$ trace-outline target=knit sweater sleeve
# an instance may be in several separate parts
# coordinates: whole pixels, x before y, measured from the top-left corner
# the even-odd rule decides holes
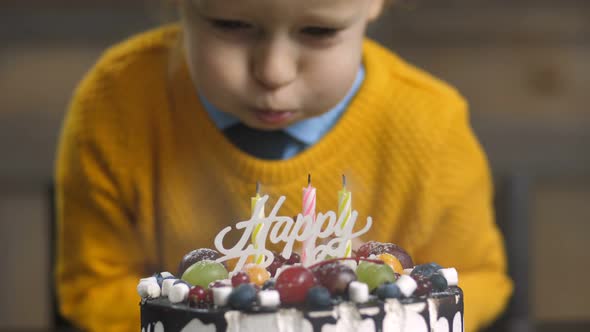
[[[464,290],[465,316],[465,331],[474,331],[490,323],[504,308],[512,289],[512,284],[506,273],[506,259],[501,235],[495,223],[492,205],[492,187],[490,174],[484,153],[473,134],[468,122],[466,107],[461,102],[452,113],[448,127],[441,136],[439,147],[440,153],[436,154],[435,170],[428,186],[436,192],[434,205],[438,206],[437,217],[429,235],[415,254],[415,261],[420,262],[434,261],[444,266],[455,266],[459,273],[459,286]]]
[[[56,280],[61,312],[68,319],[83,329],[90,331],[133,331],[139,329],[139,298],[135,291],[138,280],[142,274],[143,259],[141,243],[132,205],[133,196],[129,173],[131,156],[127,150],[123,121],[110,95],[108,78],[96,68],[87,77],[77,91],[65,120],[56,161],[56,180],[58,223],[58,252],[56,272]]]

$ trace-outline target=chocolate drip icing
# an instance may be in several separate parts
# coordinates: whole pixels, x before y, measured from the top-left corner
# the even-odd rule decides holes
[[[156,300],[142,301],[141,306],[141,327],[147,331],[149,326],[161,322],[166,332],[171,331],[180,331],[194,319],[199,319],[204,325],[214,324],[216,332],[225,332],[227,328],[227,323],[224,315],[224,311],[218,310],[204,310],[193,309],[180,305],[171,305],[167,300],[161,299],[154,299]]]
[[[448,295],[440,298],[439,299],[440,302],[437,319],[446,318],[452,330],[452,327],[455,315],[459,312],[463,315],[464,310],[463,293],[461,289],[457,287],[451,287],[449,292],[444,294]],[[449,293],[455,296],[449,296],[448,297]],[[458,297],[458,303],[457,300],[457,295]],[[461,328],[464,329],[464,327]]]
[[[205,325],[214,324],[216,332],[223,332],[227,330],[228,324],[224,314],[230,309],[218,309],[214,308],[204,309],[192,308],[185,304],[172,304],[165,298],[141,300],[141,327],[146,331],[153,331],[153,327],[160,321],[166,332],[179,332],[195,318]],[[434,293],[429,297],[438,300],[438,314],[433,321],[444,318],[448,321],[451,331],[454,318],[458,312],[463,315],[464,306],[462,289],[456,287],[451,287],[446,292]],[[381,300],[357,306],[360,311],[360,319],[373,319],[376,332],[382,332],[386,316],[385,305]],[[336,317],[331,311],[323,313],[317,311],[313,312],[302,310],[304,318],[311,324],[314,332],[321,332],[325,325],[336,325],[341,317]],[[400,302],[402,306],[411,304],[424,303],[424,308],[418,314],[430,325],[430,312],[428,308],[428,302],[426,297],[403,298]],[[272,312],[277,310],[264,310],[260,308],[256,308],[249,313],[251,314]],[[367,310],[362,309],[371,309],[377,313],[373,314]]]
[[[305,319],[306,319],[311,323],[313,330],[313,332],[321,332],[324,325],[328,324],[332,324],[333,325],[337,324],[337,319],[332,315],[328,315],[320,317],[311,317],[308,312],[304,314]]]
[[[383,325],[385,318],[385,312],[384,305],[383,303],[379,303],[375,305],[378,307],[379,311],[376,315],[361,314],[361,317],[363,320],[369,318],[373,320],[375,326],[376,332],[382,332],[383,330]]]

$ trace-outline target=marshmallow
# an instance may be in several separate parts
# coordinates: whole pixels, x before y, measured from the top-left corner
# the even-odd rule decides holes
[[[141,282],[156,282],[157,284],[157,278],[154,276],[150,276],[152,277],[145,278],[141,278],[140,281]]]
[[[352,281],[349,285],[348,288],[348,292],[350,300],[356,303],[364,303],[368,301],[369,299],[369,292],[368,285],[365,283],[356,281]]]
[[[161,289],[159,285],[157,283],[153,283],[149,282],[147,286],[147,293],[149,298],[156,298],[160,297],[161,293]]]
[[[218,281],[225,285],[229,287],[232,287],[232,283],[231,279],[219,279],[221,280],[216,280]]]
[[[147,297],[147,285],[149,282],[140,281],[137,286],[137,291],[140,297],[145,298]]]
[[[410,297],[416,289],[417,288],[417,284],[415,280],[411,277],[407,275],[401,275],[400,277],[395,283],[400,289],[402,293],[405,297]]]
[[[162,296],[168,296],[170,292],[170,290],[174,284],[178,279],[164,279],[162,283]]]
[[[228,301],[229,296],[232,291],[233,287],[215,287],[217,288],[212,288],[213,296],[213,301],[216,306],[226,306]]]
[[[186,283],[180,282],[177,281],[177,283],[173,285],[171,289],[169,290],[168,297],[171,303],[179,303],[184,301],[188,299],[188,293],[189,295],[190,288]]]
[[[442,275],[447,281],[448,286],[457,286],[458,284],[458,273],[456,269],[454,268],[446,268],[438,270],[438,273],[442,274]]]
[[[259,292],[258,291],[257,298],[258,302],[262,307],[269,308],[275,308],[279,306],[280,304],[280,296],[278,291],[274,290],[263,290]]]
[[[145,298],[148,296],[147,291],[147,285],[150,283],[147,281],[140,281],[137,286],[137,291],[140,297]]]
[[[159,285],[154,281],[148,278],[144,278],[146,279],[141,281],[140,282],[137,287],[137,291],[139,295],[143,298],[156,298],[160,297],[161,291]]]
[[[403,272],[404,275],[410,275],[412,273],[413,269],[414,268],[406,268],[408,269],[404,269]]]
[[[161,271],[160,276],[165,279],[166,278],[170,277],[174,277],[171,273],[166,271],[167,272],[162,272]]]

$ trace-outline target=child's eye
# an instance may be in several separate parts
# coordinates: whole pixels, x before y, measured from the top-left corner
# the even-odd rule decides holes
[[[309,36],[320,38],[327,38],[335,36],[338,32],[339,30],[334,28],[318,27],[307,27],[302,29],[302,33],[303,33]]]
[[[243,30],[248,29],[252,27],[253,26],[249,24],[241,21],[233,20],[215,19],[211,19],[210,22],[213,27],[218,29],[231,31],[234,30]]]

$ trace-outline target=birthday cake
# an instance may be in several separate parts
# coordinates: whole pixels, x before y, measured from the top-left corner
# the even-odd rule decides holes
[[[402,331],[423,332],[436,331],[463,332],[463,294],[458,285],[458,274],[454,268],[444,268],[435,263],[415,265],[409,254],[402,248],[394,244],[370,241],[361,245],[356,251],[352,251],[351,240],[367,232],[372,222],[370,216],[362,230],[353,233],[357,213],[350,208],[350,193],[343,190],[339,196],[339,214],[332,212],[315,214],[315,189],[309,185],[303,196],[303,212],[294,219],[276,215],[285,197],[279,199],[269,216],[264,216],[264,206],[269,196],[257,196],[252,201],[252,214],[249,220],[238,222],[235,228],[244,231],[241,238],[232,249],[223,247],[223,238],[232,228],[223,229],[215,239],[215,249],[196,249],[186,254],[180,263],[176,276],[168,272],[160,272],[140,280],[137,289],[140,296],[141,332],[240,331],[250,332],[283,331],[334,331],[343,332],[374,331]],[[267,240],[273,243],[284,242],[284,248],[279,254],[266,248]],[[292,250],[296,241],[302,243],[301,256]]]

